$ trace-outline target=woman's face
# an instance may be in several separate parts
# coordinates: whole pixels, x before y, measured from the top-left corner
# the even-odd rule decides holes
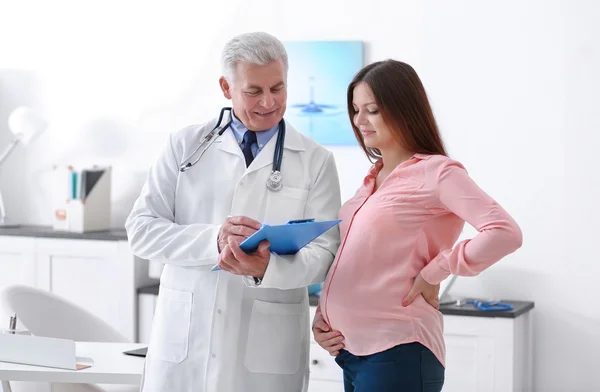
[[[400,146],[393,134],[384,121],[378,107],[372,90],[366,82],[361,82],[355,86],[353,93],[353,105],[355,113],[353,119],[354,124],[359,130],[367,147],[385,150],[394,147]]]

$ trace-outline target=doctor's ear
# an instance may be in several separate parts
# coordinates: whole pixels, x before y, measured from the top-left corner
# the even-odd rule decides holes
[[[219,80],[219,83],[224,96],[228,99],[231,99],[231,90],[230,92],[231,86],[224,76],[221,76]]]

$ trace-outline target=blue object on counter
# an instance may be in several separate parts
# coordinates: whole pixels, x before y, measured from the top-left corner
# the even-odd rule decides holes
[[[465,300],[461,301],[458,301],[458,307],[466,304],[473,305],[479,309],[485,311],[509,311],[514,309],[511,304],[504,303],[497,301],[491,301],[469,300]]]
[[[318,283],[320,284],[315,284],[308,286],[308,294],[311,295],[315,295],[320,296],[320,295],[322,288],[322,283]]]

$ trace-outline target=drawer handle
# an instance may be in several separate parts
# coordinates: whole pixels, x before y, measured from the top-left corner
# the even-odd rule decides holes
[[[312,361],[312,365],[316,365],[320,362],[318,360],[314,359]]]

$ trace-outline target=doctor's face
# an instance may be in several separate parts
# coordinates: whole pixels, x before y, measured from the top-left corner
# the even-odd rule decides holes
[[[283,117],[286,109],[287,91],[285,68],[282,59],[264,65],[259,65],[242,62],[237,64],[234,80],[230,83],[221,76],[220,85],[224,95],[227,99],[231,99],[234,112],[236,116],[250,131],[264,131],[276,126]]]

